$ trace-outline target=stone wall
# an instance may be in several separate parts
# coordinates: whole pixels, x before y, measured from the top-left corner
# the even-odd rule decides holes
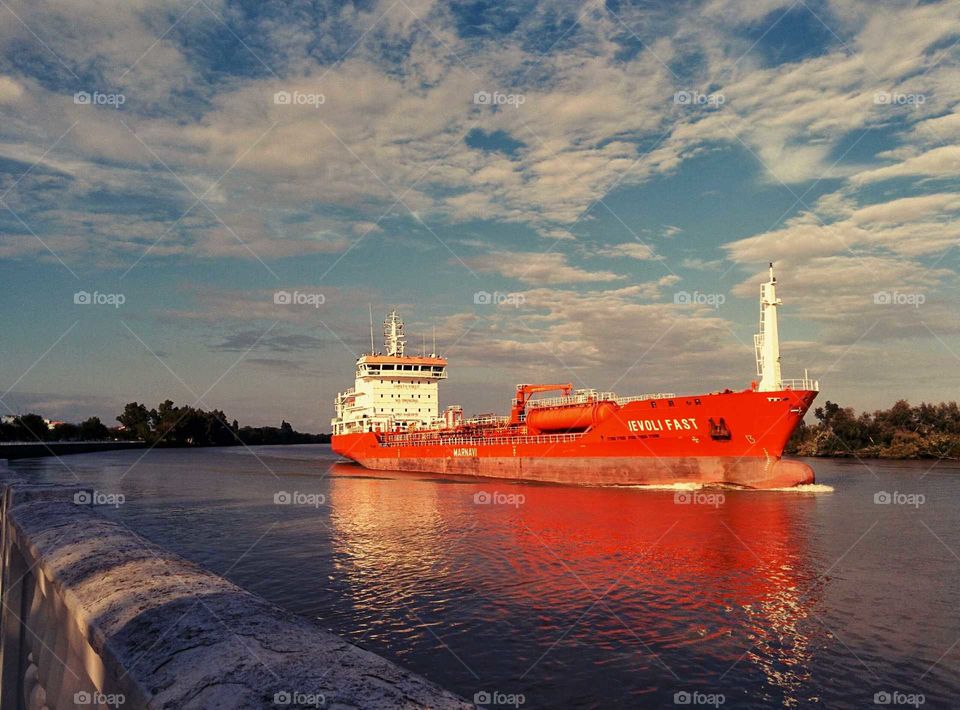
[[[111,707],[191,709],[296,708],[469,708],[473,706],[419,676],[338,637],[149,542],[74,500],[90,500],[81,487],[30,484],[4,470],[0,461],[0,594],[0,706],[3,710]]]

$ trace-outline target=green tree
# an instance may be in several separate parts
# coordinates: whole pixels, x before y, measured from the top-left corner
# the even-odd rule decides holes
[[[103,440],[108,438],[108,430],[98,417],[93,416],[79,424],[79,432],[81,439],[89,441]]]
[[[57,441],[75,441],[81,439],[80,428],[76,424],[70,423],[60,423],[55,426],[53,430],[53,439]]]
[[[19,439],[23,441],[44,441],[50,438],[51,433],[47,424],[41,415],[30,413],[17,417],[15,424],[19,431]]]
[[[139,403],[134,401],[125,405],[123,413],[115,418],[119,423],[124,426],[127,432],[135,438],[147,441],[152,438],[152,427],[151,416],[145,405]]]

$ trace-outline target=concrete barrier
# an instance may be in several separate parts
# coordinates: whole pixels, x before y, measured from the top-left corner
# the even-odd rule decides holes
[[[473,708],[471,704],[387,660],[351,644],[140,537],[77,501],[89,500],[90,491],[81,487],[31,484],[6,471],[0,461],[0,594],[0,707],[4,710],[118,708],[236,709],[253,708]]]

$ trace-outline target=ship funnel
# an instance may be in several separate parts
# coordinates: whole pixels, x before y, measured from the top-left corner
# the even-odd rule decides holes
[[[778,391],[782,389],[781,362],[778,327],[777,308],[783,303],[776,295],[776,282],[772,261],[769,265],[769,280],[761,285],[761,313],[759,331],[754,337],[754,341],[758,375],[760,379],[758,387],[759,391]]]

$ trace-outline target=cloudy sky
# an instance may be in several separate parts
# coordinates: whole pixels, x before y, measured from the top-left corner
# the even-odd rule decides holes
[[[334,394],[352,383],[354,357],[369,348],[368,303],[378,321],[393,306],[406,318],[412,350],[433,342],[452,362],[441,402],[463,404],[468,412],[504,410],[515,382],[561,380],[627,394],[656,391],[695,392],[747,385],[755,376],[751,341],[766,262],[775,261],[781,287],[784,376],[817,375],[827,398],[860,408],[958,397],[960,221],[960,3],[857,0],[649,0],[576,3],[516,0],[257,3],[232,0],[1,0],[0,5],[0,253],[3,410],[74,419],[95,414],[111,422],[126,401],[175,401],[222,409],[245,424],[277,424],[284,416],[301,430],[328,430]],[[275,303],[278,291],[296,293],[295,304]]]

